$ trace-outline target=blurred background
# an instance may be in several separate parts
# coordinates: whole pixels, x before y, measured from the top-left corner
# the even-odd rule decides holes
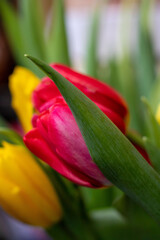
[[[43,77],[42,73],[24,58],[24,54],[27,53],[39,58],[48,63],[55,62],[59,62],[70,66],[79,71],[97,78],[113,87],[121,93],[126,100],[128,104],[130,112],[130,118],[129,127],[143,135],[147,135],[146,128],[144,121],[144,107],[141,100],[142,95],[146,97],[150,104],[155,115],[160,99],[160,5],[160,1],[152,0],[95,0],[0,0],[0,120],[0,125],[4,123],[3,119],[11,123],[15,123],[17,119],[16,115],[11,107],[11,98],[8,86],[8,78],[17,64],[26,67],[35,73],[39,77]],[[7,230],[1,225],[8,226],[13,232],[13,239],[47,239],[42,230],[25,227],[16,222],[1,212],[0,215],[0,223],[3,230],[1,233],[6,236]],[[95,208],[92,196],[86,195],[90,204],[91,208]],[[32,233],[32,238],[29,235],[24,238],[25,231]],[[106,204],[105,199],[102,199],[101,207]],[[14,229],[18,229],[15,234]]]
[[[41,73],[32,66],[23,56],[24,53],[29,53],[44,60],[49,63],[54,62],[60,62],[69,65],[78,70],[106,82],[118,90],[128,102],[131,113],[134,112],[135,106],[131,98],[137,98],[139,101],[141,96],[152,97],[154,111],[157,107],[158,101],[152,92],[153,84],[159,77],[160,40],[159,42],[160,28],[160,1],[151,0],[147,1],[125,0],[121,1],[71,0],[65,0],[63,5],[61,0],[59,2],[52,0],[26,1],[10,0],[2,0],[0,4],[0,113],[6,120],[13,121],[17,118],[10,106],[10,96],[7,85],[8,81],[8,77],[12,72],[15,65],[22,65],[34,71],[38,76],[42,77]],[[143,123],[141,110],[138,106],[136,113],[139,119],[138,121],[134,119],[135,114],[132,114],[131,121],[131,127],[143,133],[142,127]],[[132,89],[132,93],[126,89]]]
[[[8,77],[12,72],[15,65],[23,65],[32,69],[32,68],[23,57],[23,53],[29,53],[42,59],[49,63],[54,61],[63,62],[67,65],[70,60],[70,65],[76,69],[102,79],[115,87],[124,95],[126,95],[123,90],[118,87],[119,81],[116,80],[112,81],[109,76],[111,74],[116,62],[122,63],[122,59],[127,58],[134,60],[138,56],[139,60],[134,65],[137,80],[144,71],[146,71],[147,78],[155,78],[155,68],[157,70],[159,64],[160,52],[160,43],[159,39],[160,31],[160,1],[141,1],[129,0],[118,1],[74,0],[65,0],[65,13],[64,20],[67,37],[67,43],[60,40],[58,48],[66,49],[60,45],[67,45],[70,59],[68,61],[66,56],[62,57],[64,61],[58,56],[58,49],[54,55],[54,46],[50,47],[50,53],[48,53],[49,47],[45,48],[45,43],[49,46],[56,45],[58,36],[64,32],[55,33],[62,24],[60,15],[58,20],[54,20],[54,0],[39,0],[39,9],[33,18],[33,11],[27,12],[31,5],[30,1],[2,0],[0,11],[0,113],[6,120],[13,121],[16,117],[10,106],[10,97],[7,85]],[[147,64],[141,62],[144,57],[146,62],[153,61],[148,70]],[[52,25],[59,20],[59,25],[55,23],[55,30],[52,29]],[[57,13],[61,14],[56,5]],[[142,64],[141,70],[137,65]],[[118,72],[118,79],[122,75]],[[34,21],[31,25],[31,17]],[[61,50],[59,50],[59,55],[61,55]],[[37,36],[33,32],[37,32]],[[96,64],[96,68],[92,66]]]

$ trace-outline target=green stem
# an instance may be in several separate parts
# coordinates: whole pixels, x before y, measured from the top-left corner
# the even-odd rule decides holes
[[[59,224],[55,229],[54,227],[50,229],[49,229],[48,233],[51,237],[52,235],[56,238],[59,239],[64,239],[69,240],[66,238],[59,238],[61,237],[60,232],[64,230],[63,234],[67,236],[72,236],[71,240],[72,239],[79,240],[83,239],[84,240],[94,240],[98,239],[97,234],[93,230],[90,219],[88,218],[83,200],[79,187],[76,187],[75,190],[76,194],[75,195],[70,192],[70,190],[64,182],[59,174],[49,167],[45,168],[44,169],[48,175],[59,196],[64,211],[63,226],[61,222],[61,229],[60,227],[58,228]]]

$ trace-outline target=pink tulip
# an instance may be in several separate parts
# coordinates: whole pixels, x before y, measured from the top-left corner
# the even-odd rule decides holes
[[[24,136],[24,141],[27,146],[34,154],[47,163],[54,169],[65,177],[78,184],[81,185],[94,188],[111,185],[111,183],[106,179],[92,159],[90,155],[84,140],[76,122],[69,108],[53,81],[48,78],[45,78],[34,91],[33,96],[33,102],[35,107],[39,112],[39,114],[33,117],[33,129]],[[107,85],[92,78],[73,71],[69,68],[59,64],[51,66],[79,89],[97,105],[111,120],[125,135],[126,123],[128,119],[128,110],[125,101],[121,98],[117,92]]]

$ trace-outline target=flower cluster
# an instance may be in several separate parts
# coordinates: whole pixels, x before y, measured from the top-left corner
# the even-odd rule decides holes
[[[25,68],[17,67],[14,72],[10,77],[10,88],[12,95],[12,105],[16,111],[25,132],[29,131],[23,138],[26,145],[38,158],[42,160],[63,176],[75,183],[84,186],[92,188],[108,187],[113,184],[106,178],[92,159],[83,137],[72,113],[66,102],[55,84],[50,78],[46,77],[41,81],[32,73]],[[47,227],[58,221],[62,218],[62,210],[56,193],[48,178],[32,156],[24,146],[20,145],[15,145],[5,142],[0,150],[1,176],[2,183],[1,186],[0,204],[10,214],[20,220],[29,224]],[[95,79],[76,72],[66,66],[58,64],[52,64],[51,67],[58,72],[82,92],[99,107],[102,112],[111,120],[124,135],[127,133],[127,129],[129,118],[129,113],[127,105],[123,98],[113,89],[107,85]],[[132,143],[146,160],[150,163],[150,160],[145,150],[131,139]],[[10,199],[14,202],[12,205]]]

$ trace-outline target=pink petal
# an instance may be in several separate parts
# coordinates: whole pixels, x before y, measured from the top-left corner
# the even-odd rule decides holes
[[[109,184],[108,181],[101,172],[97,166],[92,160],[86,145],[84,141],[80,131],[74,118],[68,106],[57,106],[50,109],[50,113],[46,114],[41,114],[37,123],[37,127],[39,128],[40,132],[45,139],[48,143],[50,147],[57,155],[61,157],[66,164],[78,171],[94,179],[104,185]],[[47,136],[47,138],[44,137]]]
[[[51,150],[47,144],[41,136],[37,128],[34,128],[24,136],[24,142],[31,152],[41,159],[45,161],[48,164],[54,169],[65,177],[74,182],[77,184],[93,188],[100,187],[104,186],[99,182],[98,182],[79,172],[74,169],[69,169],[71,168],[67,166],[60,157],[55,154]]]

